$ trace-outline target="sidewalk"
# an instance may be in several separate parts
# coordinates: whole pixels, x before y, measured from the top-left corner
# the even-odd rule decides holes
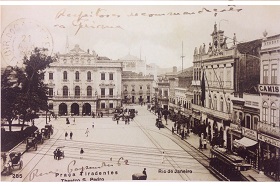
[[[183,140],[195,148],[199,150],[205,155],[209,158],[210,156],[210,150],[211,146],[210,146],[209,142],[207,142],[207,146],[206,149],[199,149],[199,143],[200,137],[197,135],[191,132],[187,138]],[[166,128],[170,130],[171,133],[172,131],[172,125],[174,128],[174,122],[172,122],[172,121],[168,119],[167,122],[167,126],[164,119],[162,120],[165,127]],[[180,137],[181,139],[181,135],[177,134],[177,131],[174,131],[174,135],[176,135]]]

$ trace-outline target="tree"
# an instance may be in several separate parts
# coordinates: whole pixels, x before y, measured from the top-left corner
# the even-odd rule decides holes
[[[5,118],[8,121],[9,125],[9,129],[11,132],[12,128],[12,121],[17,118],[18,114],[18,109],[16,101],[21,91],[22,85],[21,80],[21,76],[23,73],[21,69],[17,67],[14,67],[8,66],[4,71],[1,77],[1,118]]]
[[[23,122],[22,125],[22,131],[23,129],[25,121],[29,121],[36,118],[36,114],[39,110],[48,111],[48,98],[47,93],[48,95],[48,89],[47,85],[43,82],[45,70],[55,59],[45,54],[47,49],[41,48],[43,49],[35,48],[30,57],[25,56],[23,62],[25,66],[24,72],[23,81],[22,91],[20,95],[17,99],[18,107],[20,111],[18,112],[21,114]]]
[[[47,49],[43,49],[35,48],[30,57],[25,56],[23,60],[24,68],[22,69],[15,67],[12,72],[13,78],[11,78],[11,70],[4,73],[1,82],[1,92],[2,94],[1,99],[1,103],[2,109],[2,117],[8,120],[11,129],[12,120],[18,117],[22,120],[22,126],[21,130],[23,130],[25,121],[29,121],[36,118],[36,114],[39,110],[48,111],[48,97],[47,95],[48,89],[47,85],[43,83],[44,75],[44,70],[56,59],[45,54]],[[10,79],[12,79],[12,85]]]

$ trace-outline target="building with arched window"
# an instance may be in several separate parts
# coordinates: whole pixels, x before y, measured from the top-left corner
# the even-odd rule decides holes
[[[88,52],[83,51],[77,44],[73,49],[64,54],[58,54],[58,60],[52,63],[48,69],[46,69],[46,74],[49,74],[49,78],[45,78],[45,83],[47,83],[52,93],[49,99],[49,105],[53,105],[51,111],[59,115],[90,115],[97,112],[110,113],[114,110],[115,107],[121,105],[121,82],[122,62],[119,60],[111,60],[105,57],[100,57],[94,52],[86,51]]]
[[[279,118],[280,116],[280,74],[280,34],[268,37],[266,32],[264,32],[264,37],[262,41],[262,48],[260,52],[261,56],[260,79],[260,83],[258,89],[261,95],[260,116],[260,120],[258,124],[259,155],[260,163],[260,170],[264,171],[265,174],[270,176],[279,181],[280,179],[280,174],[279,170],[280,164],[280,122]],[[270,166],[266,166],[269,164]]]

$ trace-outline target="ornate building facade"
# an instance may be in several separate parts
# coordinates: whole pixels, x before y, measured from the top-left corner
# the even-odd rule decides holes
[[[45,81],[49,88],[49,109],[59,115],[90,115],[97,112],[111,113],[115,107],[121,104],[121,84],[122,62],[111,60],[106,57],[99,57],[94,51],[90,52],[89,50],[86,52],[81,49],[78,44],[66,54],[58,54],[58,60],[50,65],[50,67],[46,70]]]

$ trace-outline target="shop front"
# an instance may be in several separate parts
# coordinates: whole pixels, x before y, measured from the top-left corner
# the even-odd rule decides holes
[[[258,167],[258,147],[257,131],[252,130],[244,127],[242,127],[242,138],[238,140],[239,139],[235,139],[233,142],[234,151],[240,156],[245,159],[247,163],[252,165],[253,168],[257,169]]]
[[[259,161],[260,159],[259,165],[259,169],[265,173],[268,176],[276,180],[277,181],[279,181],[280,167],[280,140],[276,138],[269,136],[265,134],[260,133],[258,134],[259,146]]]

